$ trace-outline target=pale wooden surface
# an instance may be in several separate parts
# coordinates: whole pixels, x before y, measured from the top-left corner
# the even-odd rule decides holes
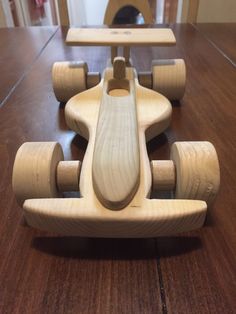
[[[206,201],[208,205],[211,205],[215,198],[218,192],[220,183],[220,173],[218,157],[214,147],[211,143],[202,141],[203,142],[175,142],[171,148],[171,159],[174,161],[176,170],[176,186],[175,197],[177,198],[198,199]]]
[[[41,197],[58,197],[59,195],[57,188],[56,177],[56,171],[58,162],[64,159],[63,153],[60,145],[55,142],[26,142],[18,149],[14,164],[12,180],[13,190],[19,203],[22,204],[27,199]]]
[[[184,96],[186,81],[186,70],[185,63],[183,59],[164,59],[160,60],[154,60],[152,63],[152,88],[165,96],[171,100],[180,100]]]
[[[139,186],[140,174],[140,159],[136,106],[135,89],[133,69],[129,67],[125,74],[125,60],[122,58],[116,58],[114,62],[114,70],[112,73],[109,68],[104,74],[102,95],[99,110],[93,156],[92,174],[93,176],[93,187],[96,194],[102,204],[106,207],[113,209],[120,209],[127,206],[131,201]]]
[[[120,10],[121,9],[127,6],[132,6],[136,8],[143,16],[144,20],[146,24],[151,24],[153,23],[153,19],[151,9],[148,0],[109,0],[106,9],[104,19],[104,24],[110,25],[113,24],[113,21],[116,15]]]
[[[132,200],[124,209],[117,211],[112,211],[102,206],[97,197],[94,188],[92,172],[93,162],[93,154],[96,138],[96,127],[99,115],[101,99],[106,81],[113,78],[113,70],[108,68],[98,86],[74,96],[67,104],[65,110],[66,121],[69,127],[89,140],[85,156],[82,165],[80,179],[80,187],[81,198],[59,199],[36,199],[26,200],[23,206],[26,219],[29,225],[44,230],[56,231],[68,235],[73,235],[99,237],[148,237],[173,234],[201,227],[205,219],[206,211],[206,203],[202,201],[186,200],[162,200],[148,199],[151,191],[152,183],[151,171],[146,148],[146,141],[161,133],[169,126],[172,108],[169,102],[165,97],[158,93],[140,86],[135,73],[132,68],[126,70],[126,76],[133,80],[137,108],[138,132],[138,138],[140,150],[140,180],[138,188]],[[117,158],[109,154],[107,158]]]
[[[71,28],[68,32],[66,40],[67,45],[76,46],[129,46],[168,46],[175,45],[176,41],[173,33],[171,29],[166,28],[152,29],[140,29],[124,28],[120,29],[116,28],[105,28],[101,29],[87,28]]]
[[[62,102],[66,102],[73,96],[82,91],[86,90],[87,86],[86,81],[88,70],[87,64],[82,61],[66,61],[62,62],[54,62],[52,70],[52,78],[54,93],[58,101]]]
[[[80,161],[73,160],[71,161],[60,161],[57,166],[56,177],[56,181],[58,190],[62,192],[70,191],[79,191],[79,179],[80,175],[81,163]]]
[[[152,179],[152,186],[153,190],[157,190],[158,191],[162,190],[166,191],[170,191],[175,189],[176,179],[176,175],[175,166],[172,160],[152,160],[150,164],[151,165]]]

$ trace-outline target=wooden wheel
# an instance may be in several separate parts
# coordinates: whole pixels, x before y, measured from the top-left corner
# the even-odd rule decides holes
[[[219,189],[220,177],[220,172],[217,154],[213,145],[208,142],[176,142],[172,145],[171,152],[171,158],[174,162],[176,171],[176,185],[175,196],[179,199],[194,199],[206,201],[208,205],[212,203]]]
[[[45,198],[58,197],[59,195],[56,182],[56,172],[59,161],[64,160],[64,158],[61,146],[56,142],[26,142],[18,149],[13,168],[13,174],[12,181],[13,187],[17,200],[21,205],[26,199],[39,198]]]
[[[180,59],[167,59],[165,60],[154,60],[152,64],[153,88],[153,89],[162,94],[171,100],[180,100],[183,96],[185,91],[186,77],[186,71],[185,64],[184,60]]]
[[[54,92],[56,97],[59,102],[66,102],[72,97],[78,93],[86,90],[86,78],[88,70],[87,63],[80,61],[74,62],[55,62],[52,69],[52,76],[53,86]]]

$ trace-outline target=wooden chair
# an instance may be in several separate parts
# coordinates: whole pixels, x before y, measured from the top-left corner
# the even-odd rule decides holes
[[[197,19],[199,4],[199,0],[183,0],[180,20],[177,22],[186,23],[194,23],[198,20]],[[178,0],[165,0],[164,11],[164,15],[163,22],[166,23],[175,23],[177,20]]]
[[[7,27],[7,25],[5,15],[2,4],[1,0],[0,3],[0,27]]]

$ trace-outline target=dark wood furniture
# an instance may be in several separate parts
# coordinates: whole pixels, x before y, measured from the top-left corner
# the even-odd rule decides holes
[[[170,129],[147,145],[152,159],[164,159],[168,157],[171,143],[177,140],[208,140],[214,144],[219,156],[221,168],[221,188],[215,204],[209,211],[205,227],[196,231],[167,238],[149,239],[85,239],[48,234],[26,227],[22,217],[22,212],[15,200],[11,185],[12,166],[18,148],[24,141],[59,141],[63,147],[66,159],[73,158],[82,159],[86,145],[86,141],[68,129],[64,119],[64,107],[57,102],[53,94],[51,82],[51,67],[54,61],[82,59],[88,62],[91,71],[103,70],[109,55],[109,48],[73,48],[64,46],[65,30],[51,28],[47,30],[48,36],[39,45],[42,29],[35,29],[34,37],[29,29],[11,30],[12,41],[8,48],[2,44],[9,35],[9,30],[0,30],[0,47],[1,71],[6,73],[1,79],[1,92],[7,89],[6,93],[1,97],[0,120],[0,300],[0,313],[179,313],[234,313],[236,306],[236,166],[235,158],[236,150],[236,72],[230,51],[235,51],[236,24],[229,26],[233,30],[227,34],[232,40],[219,35],[214,30],[214,45],[209,34],[203,35],[203,25],[172,25],[177,39],[177,47],[167,48],[137,48],[132,50],[133,61],[138,70],[149,70],[152,58],[185,58],[188,71],[186,93],[181,103],[173,103],[173,116]],[[34,39],[34,43],[21,45],[17,44],[19,31],[24,38]],[[219,26],[228,29],[228,25]],[[218,50],[224,50],[224,55]]]
[[[31,27],[27,28],[0,28],[0,60],[1,64],[0,87],[0,105],[8,95],[12,93],[12,91],[16,86],[24,77],[30,69],[33,64],[40,55],[46,46],[48,42],[55,33],[58,27]]]

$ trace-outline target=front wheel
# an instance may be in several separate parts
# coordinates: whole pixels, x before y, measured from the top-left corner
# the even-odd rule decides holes
[[[56,182],[56,178],[57,166],[60,161],[65,159],[64,158],[62,149],[59,143],[55,142],[25,142],[18,150],[14,161],[12,181],[13,190],[19,203],[22,204],[26,199],[39,198],[51,198],[58,197],[60,193],[59,193]]]
[[[219,188],[220,180],[220,171],[218,159],[216,151],[213,145],[209,142],[175,142],[171,148],[171,158],[175,164],[176,174],[176,182],[175,197],[179,199],[187,199],[204,200],[209,206],[215,198]]]

